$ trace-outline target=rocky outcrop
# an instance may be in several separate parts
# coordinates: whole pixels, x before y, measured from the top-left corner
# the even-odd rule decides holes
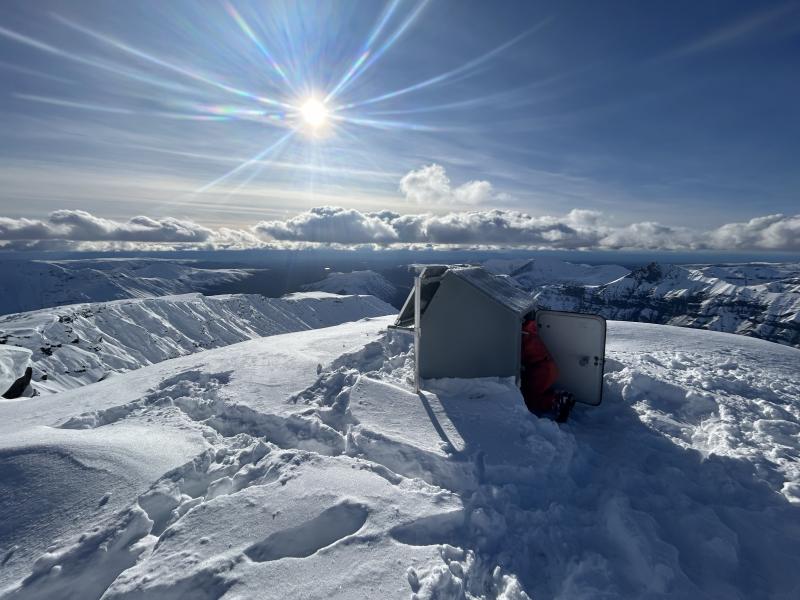
[[[30,383],[32,378],[32,369],[29,365],[25,371],[24,375],[16,380],[2,396],[5,399],[16,399],[23,395]]]

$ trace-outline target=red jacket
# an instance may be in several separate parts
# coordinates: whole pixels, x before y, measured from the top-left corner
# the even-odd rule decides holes
[[[523,325],[522,348],[521,353],[522,373],[521,390],[527,406],[533,412],[545,412],[553,408],[555,399],[552,387],[559,375],[557,366],[538,334],[538,329],[535,320],[526,320]]]

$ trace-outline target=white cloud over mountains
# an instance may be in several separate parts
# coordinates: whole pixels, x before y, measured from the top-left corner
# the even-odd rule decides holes
[[[371,244],[493,246],[565,249],[738,250],[800,251],[800,215],[769,215],[737,223],[729,223],[709,231],[666,225],[655,222],[620,223],[599,212],[575,208],[564,215],[536,216],[514,210],[480,208],[509,198],[495,192],[489,182],[477,180],[453,187],[442,165],[431,164],[409,172],[400,181],[400,191],[409,202],[442,210],[469,205],[473,209],[436,213],[401,214],[391,211],[369,212],[335,206],[316,207],[286,219],[262,221],[247,229],[211,228],[184,219],[138,216],[125,221],[107,219],[79,210],[56,210],[45,219],[0,217],[0,240],[8,248],[66,248],[95,249],[104,243],[109,247],[123,249],[163,247],[242,248],[301,243],[352,245]]]
[[[172,218],[154,219],[144,216],[135,216],[124,223],[95,216],[85,211],[77,210],[58,210],[51,213],[46,220],[0,218],[0,240],[35,240],[56,239],[78,241],[121,241],[144,242],[203,242],[214,236],[214,231],[190,221]]]
[[[318,207],[285,220],[261,222],[252,229],[258,234],[272,240],[352,244],[356,243],[447,244],[473,245],[524,246],[560,249],[738,250],[767,250],[790,251],[800,250],[800,216],[773,215],[754,219],[747,222],[727,224],[710,231],[702,231],[650,222],[616,225],[600,212],[576,209],[562,216],[533,216],[517,211],[499,210],[456,212],[441,214],[414,214],[402,215],[389,211],[370,213],[336,207]]]
[[[250,248],[272,243],[314,243],[348,245],[375,244],[494,246],[566,249],[726,250],[800,251],[800,215],[789,216],[778,214],[755,218],[746,222],[729,223],[708,232],[650,222],[617,225],[600,212],[576,209],[559,216],[533,216],[519,211],[499,210],[478,210],[437,214],[400,214],[392,211],[364,212],[350,208],[325,206],[314,208],[283,220],[261,221],[249,229],[210,229],[190,221],[171,218],[153,219],[142,215],[123,222],[98,217],[84,211],[63,210],[54,212],[45,220],[0,218],[0,241],[5,241],[8,248],[65,248],[70,246],[55,242],[83,243],[83,248],[94,248],[89,242],[113,242],[121,249],[152,248],[154,244],[211,248]]]

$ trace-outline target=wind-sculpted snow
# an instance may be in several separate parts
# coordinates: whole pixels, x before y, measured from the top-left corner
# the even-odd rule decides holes
[[[767,264],[699,266],[685,267],[652,263],[614,281],[591,285],[556,283],[539,279],[529,280],[522,275],[516,280],[534,293],[539,306],[543,308],[600,314],[610,319],[658,323],[742,334],[800,347],[800,264]]]
[[[85,302],[102,302],[120,299],[152,297],[203,291],[249,278],[252,274],[248,270],[229,268],[200,268],[191,261],[177,261],[165,259],[83,259],[75,260],[46,261],[42,260],[25,261],[5,260],[0,262],[0,315]]]
[[[561,425],[529,415],[512,380],[438,380],[418,394],[412,390],[413,354],[408,334],[385,329],[390,317],[245,342],[147,367],[77,390],[0,405],[0,454],[19,456],[22,448],[39,448],[47,435],[49,452],[83,470],[107,466],[112,458],[134,466],[144,452],[158,453],[161,473],[151,464],[118,483],[116,469],[80,478],[81,489],[59,505],[58,492],[46,483],[50,463],[29,461],[17,488],[38,477],[37,489],[54,499],[49,513],[28,507],[31,498],[11,497],[2,508],[25,520],[24,532],[0,528],[0,587],[8,598],[412,598],[419,600],[562,598],[795,598],[800,587],[800,472],[797,467],[800,425],[800,350],[729,334],[636,323],[610,322],[605,397],[600,408],[577,407],[569,424]],[[134,448],[127,440],[144,426],[169,437],[168,446]],[[78,514],[61,525],[56,542],[51,539],[52,514]]]
[[[305,293],[270,299],[259,295],[227,295],[206,297],[199,294],[68,306],[0,317],[0,383],[13,380],[3,374],[12,367],[5,368],[17,346],[29,352],[34,370],[32,387],[40,393],[52,393],[96,382],[116,373],[128,371],[176,357],[259,337],[334,325],[349,321],[394,313],[395,309],[382,301],[368,296],[338,296],[321,293]],[[17,378],[25,370],[16,368]]]

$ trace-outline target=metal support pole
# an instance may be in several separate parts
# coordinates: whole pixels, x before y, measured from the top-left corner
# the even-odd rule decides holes
[[[420,348],[421,326],[421,288],[423,271],[415,277],[414,288],[414,340],[415,362],[415,391],[419,392],[421,387],[420,368]]]

